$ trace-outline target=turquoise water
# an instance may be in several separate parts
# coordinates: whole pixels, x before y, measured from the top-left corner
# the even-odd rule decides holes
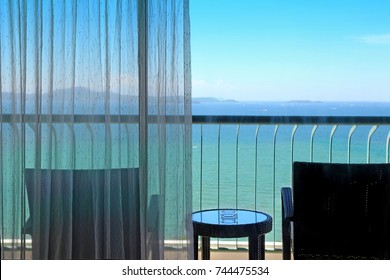
[[[236,208],[255,209],[266,212],[272,215],[275,222],[273,232],[265,237],[267,241],[281,241],[280,214],[281,210],[280,201],[280,187],[291,185],[291,161],[310,161],[310,139],[313,125],[302,125],[296,130],[293,154],[291,146],[292,125],[284,125],[279,127],[276,138],[275,152],[273,142],[275,129],[275,125],[263,125],[259,127],[256,153],[256,125],[240,125],[237,139],[237,125],[222,125],[220,129],[220,148],[218,153],[218,125],[202,125],[202,146],[200,137],[201,125],[193,125],[193,210],[219,208]],[[263,102],[241,103],[219,102],[193,103],[193,115],[267,115],[340,116],[390,116],[390,103],[313,103],[289,102],[285,103],[277,102],[271,103]],[[372,126],[359,126],[354,133],[351,142],[351,155],[350,162],[355,163],[367,163],[367,138]],[[330,136],[333,126],[328,125],[318,127],[314,137],[313,152],[313,161],[320,162],[329,162],[329,154]],[[348,162],[348,145],[347,141],[351,126],[347,125],[338,127],[333,137],[332,162]],[[370,162],[386,162],[386,142],[390,129],[389,125],[379,127],[371,138]]]

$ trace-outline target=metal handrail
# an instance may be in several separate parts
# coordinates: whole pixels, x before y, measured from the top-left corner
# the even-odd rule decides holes
[[[349,124],[352,125],[356,124],[363,125],[390,125],[390,116],[232,116],[224,115],[226,116],[218,115],[193,115],[192,120],[193,124],[200,124],[204,123],[211,124],[290,124],[294,125],[299,124],[306,125],[315,124],[338,125],[345,125]]]
[[[254,116],[206,115],[192,115],[192,123],[195,124],[207,123],[222,124],[306,124],[348,125],[347,124],[353,125],[357,124],[364,125],[390,125],[390,116]],[[1,122],[6,123],[14,122],[39,123],[99,123],[104,123],[108,121],[115,123],[138,123],[139,119],[138,115],[107,115],[98,114],[94,115],[82,114],[75,114],[73,115],[67,114],[1,114]],[[184,116],[168,115],[164,117],[168,123],[173,121],[184,120]],[[150,121],[155,121],[159,117],[150,115]]]

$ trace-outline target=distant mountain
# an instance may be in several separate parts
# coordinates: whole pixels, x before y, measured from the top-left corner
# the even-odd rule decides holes
[[[62,104],[63,102],[67,103],[71,102],[80,103],[88,102],[87,103],[95,102],[98,100],[105,101],[108,96],[105,91],[98,91],[92,90],[82,87],[76,87],[73,89],[58,89],[54,90],[51,94],[45,93],[41,94],[40,98],[44,101],[50,98],[53,100],[54,104]],[[212,97],[192,97],[192,104],[203,103],[238,103],[238,101],[231,99],[224,99]],[[110,102],[115,102],[119,100],[122,102],[133,102],[137,103],[139,98],[138,96],[120,93],[112,92],[109,95]],[[10,102],[16,97],[12,97],[13,93],[9,92],[2,92],[2,98],[4,102]],[[35,103],[36,95],[30,93],[26,95],[27,102]],[[177,102],[177,97],[171,97],[173,98],[172,102]],[[170,97],[167,97],[166,101],[169,102]],[[154,96],[150,96],[149,99],[154,99]]]
[[[220,99],[212,97],[193,97],[192,99],[192,103],[196,103],[194,104],[201,103],[217,103],[226,102],[233,103],[237,103],[238,101],[231,99]]]

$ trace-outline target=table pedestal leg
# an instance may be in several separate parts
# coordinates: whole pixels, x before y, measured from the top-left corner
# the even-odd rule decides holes
[[[265,260],[265,235],[260,235],[259,238],[260,239],[259,242],[259,246],[260,260]]]
[[[210,238],[208,237],[203,237],[202,235],[202,259],[205,260],[210,260]]]
[[[198,240],[199,236],[196,234],[194,234],[194,239],[193,237],[194,245],[193,243],[194,256],[194,260],[198,260]]]
[[[264,246],[265,240],[265,236],[263,235],[257,236],[259,235],[252,235],[250,236],[249,237],[249,259],[252,260],[264,260],[265,258],[265,250]]]

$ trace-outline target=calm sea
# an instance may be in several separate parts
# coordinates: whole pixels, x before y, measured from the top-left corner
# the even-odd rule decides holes
[[[316,116],[390,116],[390,102],[321,102],[289,101],[287,102],[200,102],[198,103],[194,102],[192,107],[193,111],[193,115],[263,115],[267,116],[278,115],[293,115]]]
[[[243,125],[239,126],[235,125],[210,125],[204,124],[202,128],[202,138],[200,125],[193,125],[193,200],[194,210],[217,208],[238,208],[255,209],[269,213],[274,217],[275,223],[273,232],[267,235],[266,240],[271,241],[281,241],[280,216],[280,187],[291,185],[291,161],[311,161],[310,140],[313,125],[300,125],[296,131],[294,141],[294,149],[292,150],[291,138],[294,125],[283,125],[278,128],[274,145],[275,125]],[[390,103],[328,102],[201,102],[193,104],[193,115],[249,115],[278,116],[282,115],[291,116],[390,116]],[[367,163],[367,140],[372,126],[360,126],[354,131],[351,141],[350,163]],[[330,137],[333,126],[328,125],[318,127],[315,134],[313,144],[313,161],[320,162],[330,162]],[[344,125],[337,128],[333,136],[332,149],[332,162],[348,162],[348,136],[352,126]],[[386,146],[387,138],[390,132],[390,125],[378,127],[371,139],[370,152],[370,162],[386,162]],[[220,149],[218,149],[218,132],[220,136]],[[256,132],[258,128],[258,137],[256,143]]]

